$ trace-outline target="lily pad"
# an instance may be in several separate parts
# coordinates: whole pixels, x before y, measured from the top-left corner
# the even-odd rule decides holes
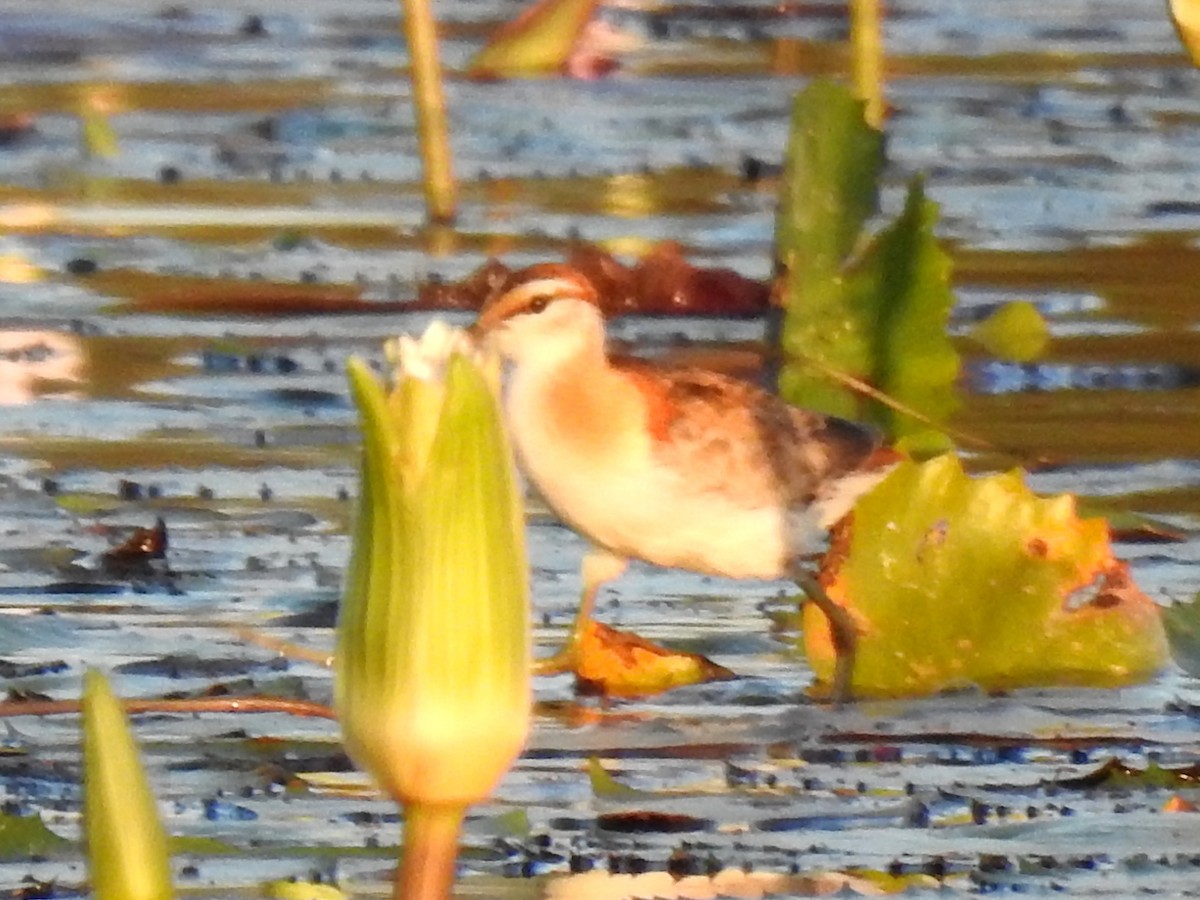
[[[0,814],[0,861],[18,861],[34,856],[43,856],[64,848],[71,846],[71,842],[48,829],[39,815],[23,816]]]
[[[634,697],[651,695],[686,685],[735,677],[731,671],[698,654],[672,650],[659,646],[634,634],[622,632],[593,620],[580,638],[577,649],[576,677],[582,691],[609,697]]]
[[[1072,495],[1040,499],[1027,488],[1018,472],[970,479],[955,455],[944,455],[922,464],[906,461],[857,504],[852,518],[843,521],[821,566],[821,580],[831,598],[849,609],[861,633],[853,684],[855,695],[920,695],[971,685],[994,691],[1037,685],[1115,686],[1144,681],[1167,662],[1167,643],[1159,607],[1134,585],[1127,565],[1113,556],[1104,519],[1079,519]],[[823,681],[832,677],[834,656],[827,622],[818,610],[805,609],[803,642],[812,666]]]
[[[538,0],[520,14],[517,18],[498,29],[486,45],[470,63],[467,74],[477,78],[496,78],[541,75],[554,72],[564,67],[596,9],[598,0]]]
[[[1200,677],[1200,596],[1189,603],[1177,603],[1164,610],[1163,617],[1172,657],[1178,666],[1190,675]]]
[[[973,328],[971,334],[989,353],[999,358],[1019,362],[1030,362],[1041,356],[1049,342],[1049,331],[1045,320],[1034,304],[1025,299],[1006,303]]]

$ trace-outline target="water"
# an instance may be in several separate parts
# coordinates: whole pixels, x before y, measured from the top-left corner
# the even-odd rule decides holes
[[[791,97],[809,76],[839,71],[846,25],[841,5],[621,6],[604,15],[640,39],[617,75],[600,82],[449,83],[463,206],[455,233],[425,232],[402,46],[390,2],[159,5],[130,1],[89,10],[61,2],[0,4],[0,114],[31,114],[33,124],[0,147],[0,616],[0,650],[10,690],[76,698],[84,665],[108,668],[125,697],[228,690],[329,701],[329,671],[246,641],[244,629],[327,653],[354,493],[357,437],[341,369],[350,353],[379,359],[382,337],[423,326],[430,314],[401,311],[426,277],[459,278],[494,254],[514,266],[563,256],[575,235],[625,248],[676,239],[694,262],[768,275],[775,183],[746,177],[750,159],[769,170],[781,159]],[[569,678],[542,679],[531,749],[466,827],[462,896],[544,896],[574,869],[690,875],[746,867],[782,878],[775,895],[806,892],[823,873],[889,873],[917,889],[1097,896],[1195,892],[1196,816],[1161,811],[1173,793],[1197,800],[1194,788],[1091,790],[1060,784],[1116,755],[1133,766],[1196,764],[1198,683],[1177,669],[1126,691],[1035,691],[822,709],[803,696],[811,674],[794,652],[786,584],[740,584],[637,566],[601,599],[605,622],[709,655],[742,678],[606,707],[575,699]],[[1033,367],[998,363],[962,337],[968,377],[959,427],[1057,467],[1030,476],[1037,491],[1072,491],[1159,516],[1188,535],[1183,544],[1121,547],[1143,589],[1164,604],[1193,596],[1200,550],[1200,305],[1199,74],[1187,66],[1159,1],[997,5],[914,1],[889,4],[890,116],[885,208],[895,210],[907,177],[923,170],[956,263],[956,333],[1004,299],[1033,299],[1052,324],[1052,346]],[[279,715],[140,716],[136,724],[169,831],[224,842],[226,853],[189,847],[175,858],[180,885],[212,897],[253,892],[264,878],[321,875],[356,893],[383,892],[399,827],[392,808],[348,767],[331,722]],[[10,719],[0,771],[5,799],[71,840],[78,836],[77,722],[69,717]],[[573,615],[582,542],[540,515],[530,526],[538,647],[550,650]],[[761,322],[628,317],[613,327],[638,353],[758,353]],[[116,576],[102,567],[106,549],[161,515],[169,530],[168,568]],[[0,863],[0,888],[14,894],[28,875],[69,894],[85,877],[77,847]],[[447,63],[458,71],[508,4],[443,3]],[[86,96],[108,107],[121,152],[110,160],[83,157],[76,112]],[[632,801],[593,796],[584,767],[593,755],[643,795]],[[980,454],[976,468],[1009,467],[1014,459]],[[628,833],[630,810],[691,818],[642,817]],[[527,831],[504,816],[524,809]]]

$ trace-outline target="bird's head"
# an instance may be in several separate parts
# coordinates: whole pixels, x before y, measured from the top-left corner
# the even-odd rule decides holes
[[[499,294],[484,304],[471,331],[476,340],[490,341],[506,359],[519,363],[562,357],[592,347],[604,348],[604,324],[597,291],[588,279],[571,266],[551,263],[533,265],[512,274]]]

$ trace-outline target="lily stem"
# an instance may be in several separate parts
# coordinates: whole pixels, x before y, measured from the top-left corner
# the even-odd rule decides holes
[[[464,806],[414,803],[406,806],[401,862],[394,886],[393,900],[446,900],[450,898],[454,882],[459,838],[466,811]]]
[[[404,30],[410,51],[417,129],[423,165],[424,187],[428,217],[431,223],[449,223],[454,220],[457,207],[457,185],[453,174],[442,73],[438,45],[437,27],[432,8],[432,0],[402,0],[404,12]]]
[[[883,90],[883,56],[881,30],[882,6],[883,0],[851,0],[851,27],[853,54],[853,79],[857,96],[866,103],[865,118],[870,127],[882,130],[885,114]]]

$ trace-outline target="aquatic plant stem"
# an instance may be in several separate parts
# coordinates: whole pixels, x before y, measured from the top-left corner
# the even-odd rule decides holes
[[[866,103],[865,118],[870,127],[882,130],[885,112],[883,92],[883,55],[881,31],[881,7],[883,0],[851,0],[851,33],[853,53],[853,82],[856,96]]]
[[[431,223],[448,223],[454,220],[457,206],[457,187],[453,173],[442,74],[438,48],[436,20],[433,15],[431,0],[402,0],[404,15],[404,30],[410,53],[417,131],[423,167],[423,182],[428,218]]]
[[[459,837],[466,810],[465,806],[413,803],[406,806],[401,862],[394,886],[393,900],[449,900],[454,881]]]
[[[336,719],[336,715],[332,707],[308,701],[252,696],[169,700],[126,700],[123,705],[127,714],[160,713],[191,715],[205,713],[280,713],[303,717]],[[82,705],[80,700],[31,700],[0,702],[0,718],[76,714],[81,713]]]

